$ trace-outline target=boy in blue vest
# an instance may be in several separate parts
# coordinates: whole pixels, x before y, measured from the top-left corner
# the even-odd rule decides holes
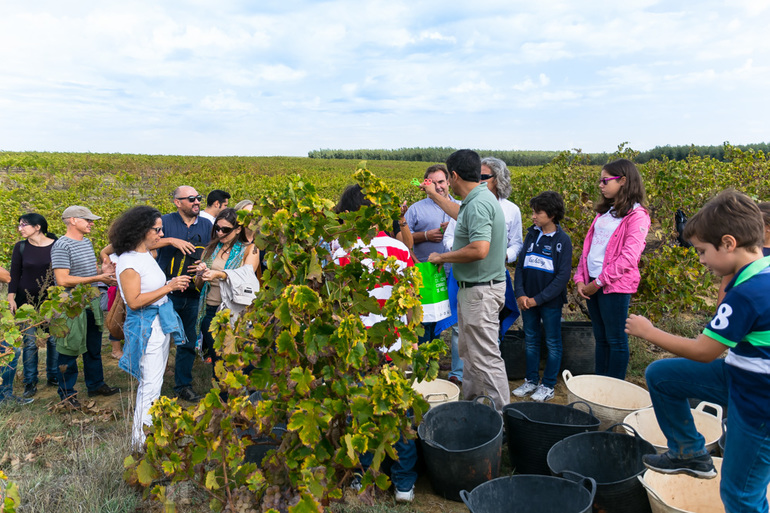
[[[767,489],[770,478],[770,293],[770,257],[762,257],[764,227],[761,213],[754,201],[743,193],[730,189],[723,192],[707,203],[686,225],[684,235],[694,246],[702,263],[718,276],[735,275],[726,288],[726,294],[709,324],[695,340],[673,335],[656,328],[645,317],[630,315],[626,324],[626,333],[645,339],[681,357],[656,361],[647,368],[646,378],[659,426],[667,438],[669,450],[665,454],[644,456],[643,461],[649,469],[670,474],[683,473],[702,478],[713,478],[718,474],[705,447],[704,437],[696,431],[687,398],[697,398],[729,406],[729,423],[721,473],[720,494],[727,512],[768,512]],[[728,347],[726,359],[719,358]]]

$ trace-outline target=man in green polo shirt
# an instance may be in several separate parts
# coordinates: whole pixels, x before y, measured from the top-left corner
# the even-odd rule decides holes
[[[462,198],[457,221],[452,252],[429,254],[428,261],[437,264],[452,263],[454,275],[458,282],[459,352],[464,365],[463,393],[465,400],[471,400],[480,395],[489,395],[492,399],[498,412],[509,402],[510,391],[504,364],[498,344],[499,314],[504,305],[506,285],[505,260],[506,256],[507,236],[504,214],[497,199],[484,184],[480,184],[481,162],[479,155],[471,150],[459,150],[451,155],[446,163],[449,173],[449,183],[454,193]]]

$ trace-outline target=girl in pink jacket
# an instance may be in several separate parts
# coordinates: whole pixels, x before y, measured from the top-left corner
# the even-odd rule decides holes
[[[625,326],[631,295],[637,290],[640,280],[639,263],[650,225],[649,215],[643,204],[645,197],[645,190],[639,171],[633,163],[625,158],[606,164],[600,173],[599,188],[602,196],[595,206],[597,214],[586,236],[581,257],[574,278],[579,295],[586,299],[596,343],[595,356],[595,374],[625,379],[629,359],[628,338],[625,332]]]

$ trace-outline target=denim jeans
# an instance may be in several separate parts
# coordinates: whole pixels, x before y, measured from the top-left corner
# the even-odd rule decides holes
[[[542,383],[545,387],[554,388],[556,384],[562,356],[561,317],[561,307],[534,307],[521,312],[526,345],[526,379],[531,382],[537,384],[539,380],[541,325],[545,334],[545,340],[548,353]]]
[[[595,340],[595,374],[612,377],[619,379],[625,379],[629,358],[628,336],[625,332],[625,324],[628,314],[630,299],[631,294],[614,293],[606,294],[600,289],[586,302],[591,319]]]
[[[729,403],[730,376],[727,366],[722,358],[709,363],[696,362],[682,358],[670,358],[654,362],[647,368],[646,379],[658,423],[667,439],[669,449],[675,457],[688,458],[706,454],[704,438],[696,430],[690,408],[689,397],[729,406],[729,418],[721,476],[720,493],[727,513],[768,512],[766,497],[767,487],[770,482],[770,425],[753,426],[748,424],[741,418],[739,410]]]
[[[86,352],[82,354],[83,364],[84,380],[88,391],[95,391],[104,385],[102,361],[101,357],[102,333],[96,324],[92,312],[89,308],[86,312],[87,319]],[[59,387],[58,392],[61,399],[65,399],[76,394],[75,386],[78,375],[77,356],[72,356],[59,353],[57,370]]]
[[[33,384],[38,382],[38,348],[36,344],[35,328],[25,330],[24,334],[23,357],[23,382],[26,384]],[[56,349],[56,342],[54,337],[48,337],[46,344],[46,376],[49,381],[56,381],[58,372],[57,368],[58,360],[58,353]]]
[[[199,296],[181,296],[170,293],[169,297],[173,303],[174,309],[181,318],[185,332],[186,339],[186,343],[182,345],[176,345],[175,372],[175,383],[174,390],[178,392],[192,384],[192,368],[194,363],[196,351],[197,331],[196,327],[198,312],[199,300]]]
[[[420,345],[438,338],[440,334],[435,333],[436,322],[423,322],[422,325],[424,329],[424,334],[418,337],[418,344]]]
[[[416,469],[418,459],[417,454],[417,447],[415,439],[406,440],[403,436],[394,445],[398,458],[397,460],[393,460],[390,469],[390,478],[396,490],[405,492],[411,490],[417,480],[418,476]],[[364,471],[370,466],[374,455],[373,451],[360,455],[360,461]]]
[[[13,383],[15,376],[19,357],[21,352],[21,348],[15,348],[12,360],[6,365],[0,367],[0,377],[2,378],[2,382],[0,385],[0,402],[12,395],[13,391]],[[4,341],[0,341],[0,352],[5,352],[10,346]]]
[[[459,324],[455,323],[451,328],[452,332],[451,337],[451,354],[452,358],[451,367],[448,377],[455,377],[462,382],[463,378],[463,362],[459,355],[459,348],[458,344],[459,336]]]

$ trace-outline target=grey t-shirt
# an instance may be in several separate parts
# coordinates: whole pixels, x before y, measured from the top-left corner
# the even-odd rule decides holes
[[[75,240],[66,236],[62,236],[55,241],[51,250],[51,263],[53,269],[69,269],[70,276],[77,277],[91,277],[97,275],[97,262],[92,243],[89,239],[84,239],[80,241]]]

